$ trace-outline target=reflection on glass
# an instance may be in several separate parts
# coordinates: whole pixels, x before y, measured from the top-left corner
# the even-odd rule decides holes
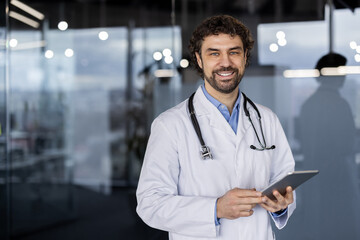
[[[160,49],[165,49],[164,54],[179,62],[181,51],[179,29],[175,30],[177,39],[174,48],[173,28],[130,29],[123,27],[105,29],[104,33],[112,36],[105,41],[99,39],[99,29],[86,29],[61,31],[46,29],[44,33],[37,31],[15,30],[11,32],[12,39],[16,39],[18,44],[10,51],[11,101],[11,135],[12,223],[12,234],[16,236],[77,218],[79,204],[79,186],[102,195],[110,195],[113,187],[128,187],[136,184],[146,145],[149,130],[148,126],[153,115],[154,105],[159,102],[172,104],[176,95],[164,96],[155,93],[161,81],[155,77],[155,70],[163,69],[171,70],[176,64],[153,60],[152,53]],[[20,43],[43,42],[47,43],[29,48],[20,48]],[[169,84],[170,90],[174,88],[174,82],[169,77]],[[127,54],[130,45],[131,53]],[[132,81],[129,85],[129,74]],[[132,37],[129,43],[129,33]]]
[[[6,136],[7,132],[6,109],[7,109],[6,102],[7,91],[6,90],[6,67],[8,59],[6,53],[6,42],[7,36],[5,22],[5,16],[4,11],[0,14],[0,227],[0,239],[6,239],[7,234],[9,226],[8,215],[9,211],[9,200],[8,196],[9,184],[7,172],[9,160],[6,156]],[[3,9],[5,6],[5,2],[0,2],[0,9]]]
[[[359,227],[358,217],[360,213],[360,195],[358,181],[358,174],[355,159],[355,144],[356,130],[352,112],[348,103],[341,95],[339,90],[344,86],[345,76],[338,76],[326,77],[322,76],[317,79],[320,85],[314,94],[306,100],[301,109],[299,120],[301,149],[304,155],[304,168],[309,169],[320,169],[321,175],[317,180],[312,182],[303,190],[304,200],[303,206],[306,210],[304,213],[304,226],[307,230],[306,237],[311,238],[337,239],[341,238],[348,239],[358,239],[358,233]],[[347,59],[337,54],[328,54],[319,60],[316,68],[320,70],[323,66],[336,67],[345,65]],[[347,224],[340,224],[335,219],[348,219]],[[333,207],[345,205],[348,208]]]
[[[296,169],[300,170],[313,169],[319,169],[320,173],[318,177],[312,180],[297,190],[297,207],[294,217],[288,224],[287,228],[281,231],[275,231],[278,239],[359,239],[360,209],[360,142],[359,74],[353,72],[358,67],[353,57],[356,50],[356,42],[350,42],[360,33],[354,33],[348,29],[347,25],[359,18],[359,14],[353,14],[349,11],[335,11],[335,21],[338,27],[335,36],[335,48],[347,57],[347,67],[338,67],[345,65],[345,62],[333,64],[328,62],[323,67],[313,68],[326,50],[329,42],[325,39],[327,30],[326,21],[295,23],[263,24],[259,26],[259,62],[263,64],[271,64],[279,72],[283,72],[285,78],[279,77],[273,80],[275,87],[274,94],[275,110],[283,124],[296,161]],[[268,47],[274,41],[272,37],[279,29],[283,29],[286,33],[287,44],[282,48],[287,50],[271,53]],[[258,97],[268,103],[267,92]],[[309,36],[318,36],[311,40],[311,46],[306,46]],[[319,76],[324,73],[339,76]],[[263,87],[269,86],[264,81],[260,81]],[[246,87],[250,87],[251,83],[246,83]],[[346,206],[346,209],[338,206]],[[343,71],[347,72],[346,76]]]

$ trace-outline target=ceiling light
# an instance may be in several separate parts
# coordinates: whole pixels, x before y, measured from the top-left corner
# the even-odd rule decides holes
[[[323,68],[320,70],[321,74],[321,75],[328,76],[341,76],[346,75],[346,73],[342,71],[342,72],[340,71],[338,67],[325,67],[327,68]]]
[[[34,28],[38,28],[40,26],[39,22],[33,20],[18,13],[13,11],[10,11],[9,14],[9,16],[22,22]]]
[[[271,52],[277,52],[278,50],[278,45],[274,43],[270,44],[269,48]]]
[[[15,47],[18,45],[18,41],[15,39],[11,39],[9,42],[10,47],[14,48]]]
[[[285,46],[287,43],[286,39],[284,38],[282,38],[278,40],[278,45],[281,46]]]
[[[43,20],[44,18],[44,14],[43,14],[27,5],[17,0],[11,0],[10,4],[14,5],[15,6],[24,11],[40,20]]]
[[[46,46],[46,41],[42,40],[43,41],[34,41],[30,42],[18,43],[16,47],[15,46],[13,50],[24,50],[29,49],[40,48]]]
[[[107,32],[106,31],[103,31],[99,32],[98,36],[100,40],[104,40],[103,41],[107,40],[109,36]]]
[[[276,33],[276,37],[279,39],[284,39],[285,37],[285,33],[283,31],[279,31]]]
[[[360,46],[357,46],[356,48],[356,52],[359,53],[360,53]]]
[[[355,41],[351,41],[350,44],[350,48],[352,49],[356,49],[357,47],[357,43]]]
[[[155,77],[161,78],[164,77],[172,77],[177,76],[177,71],[176,71],[173,69],[159,69],[154,72]]]
[[[283,72],[283,76],[286,78],[303,78],[314,77],[318,77],[320,76],[320,72],[316,69],[299,69],[297,70],[286,70]]]
[[[161,52],[157,51],[153,53],[153,59],[156,61],[160,61],[162,59],[162,55]]]
[[[339,68],[339,72],[341,73],[350,74],[360,74],[360,66],[339,66],[341,67],[337,67]]]
[[[162,52],[165,57],[171,56],[172,53],[170,49],[167,48],[162,51],[164,52]]]
[[[356,62],[360,62],[360,54],[356,54],[354,57],[354,58]]]
[[[54,56],[54,52],[51,50],[47,50],[45,53],[45,57],[49,59],[53,58]]]
[[[173,57],[171,56],[166,56],[164,60],[165,62],[165,63],[169,64],[173,63]]]
[[[68,29],[68,23],[65,21],[60,21],[58,24],[58,29],[62,31],[64,31]]]
[[[180,66],[183,68],[187,68],[189,65],[189,61],[186,59],[182,59],[180,62]]]
[[[72,49],[68,48],[69,49],[66,49],[64,53],[66,57],[72,57],[74,55],[74,51]]]

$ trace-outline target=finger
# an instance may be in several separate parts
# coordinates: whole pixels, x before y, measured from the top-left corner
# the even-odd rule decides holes
[[[287,208],[289,204],[293,203],[293,191],[291,187],[287,187],[285,196],[282,196],[279,192],[275,191],[273,193],[276,198],[276,206],[273,207],[280,210]]]
[[[285,198],[288,204],[289,204],[293,203],[294,199],[293,198],[293,191],[291,187],[288,187],[286,190],[286,194]]]
[[[262,198],[262,203],[267,205],[271,207],[275,207],[276,205],[275,201],[277,200],[272,200],[266,196],[265,196],[263,197]]]
[[[234,211],[250,211],[257,205],[247,204],[245,205],[238,205],[234,207]]]
[[[232,209],[234,210],[229,214],[227,218],[231,219],[235,219],[241,217],[247,217],[252,215],[254,211],[251,209],[242,209],[244,208],[242,205],[240,209],[240,207],[236,209]]]
[[[251,209],[255,207],[257,206],[255,205],[262,203],[262,198],[240,198],[233,200],[232,204],[234,206],[232,207],[243,209],[247,209],[247,208]],[[244,206],[244,208],[240,207],[243,206]]]
[[[236,219],[240,217],[247,217],[252,215],[254,211],[252,210],[248,210],[250,211],[239,211],[230,213],[226,218],[231,219]]]
[[[254,211],[252,210],[248,211],[240,211],[239,213],[239,217],[248,217],[252,215]]]
[[[252,189],[242,189],[237,188],[233,189],[233,192],[236,196],[241,197],[261,197],[262,195],[262,193]]]
[[[263,202],[262,198],[260,197],[241,197],[243,198],[238,198],[236,202],[236,203],[240,205],[245,204],[245,205],[248,204],[255,204],[255,205]]]
[[[273,212],[279,211],[279,210],[283,209],[282,206],[284,206],[277,201],[279,200],[272,200],[267,197],[264,197],[262,198],[263,202],[262,204],[264,205],[263,207],[267,210]],[[266,208],[264,207],[265,205],[266,207]]]
[[[276,204],[275,208],[279,210],[285,209],[290,203],[292,196],[289,195],[292,195],[292,192],[288,193],[287,191],[285,196],[282,196],[279,192],[275,191],[274,190],[274,195],[276,198]]]
[[[270,206],[265,203],[259,204],[261,207],[270,212],[276,212],[276,209]]]
[[[276,189],[273,193],[273,194],[278,202],[284,202],[285,201],[285,197],[280,194]]]

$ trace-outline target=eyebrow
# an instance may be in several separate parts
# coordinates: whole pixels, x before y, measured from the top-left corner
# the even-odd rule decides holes
[[[243,48],[239,46],[235,46],[237,47],[230,48],[229,50],[243,50]]]
[[[233,47],[227,50],[230,50],[228,51],[237,50],[242,50],[244,49],[240,46],[236,46],[234,47]],[[209,48],[205,50],[207,51],[205,52],[216,51],[221,51],[219,49],[213,48]]]

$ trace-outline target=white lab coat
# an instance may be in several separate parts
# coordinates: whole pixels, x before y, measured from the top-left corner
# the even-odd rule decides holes
[[[217,227],[214,221],[215,203],[217,199],[233,188],[254,189],[260,190],[294,170],[294,160],[284,132],[276,115],[266,107],[256,104],[261,113],[264,133],[268,146],[276,145],[275,150],[257,151],[250,149],[250,145],[259,146],[253,129],[243,110],[243,96],[241,100],[240,112],[237,135],[232,129],[216,107],[209,102],[199,86],[193,101],[196,114],[205,143],[209,146],[213,155],[214,160],[202,160],[200,156],[200,144],[190,118],[187,106],[188,99],[173,108],[166,111],[154,120],[137,189],[137,213],[149,226],[169,232],[169,238],[175,240],[215,239],[232,240],[261,240],[274,239],[270,221],[272,217],[268,212],[259,206],[254,207],[254,215],[233,220],[221,219],[221,224]],[[295,201],[288,208],[287,214],[274,220],[276,226],[280,229],[285,226],[296,205]],[[254,109],[248,104],[248,108],[259,134],[261,134]]]

